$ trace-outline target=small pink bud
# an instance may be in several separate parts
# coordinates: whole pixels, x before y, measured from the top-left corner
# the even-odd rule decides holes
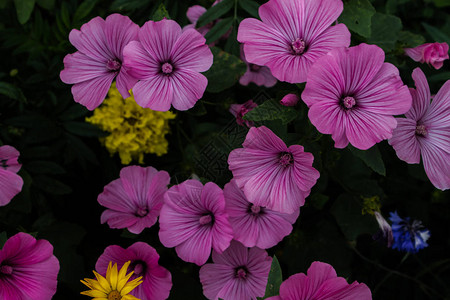
[[[298,103],[299,99],[299,97],[295,94],[288,94],[284,96],[280,102],[282,105],[287,106],[294,106]]]

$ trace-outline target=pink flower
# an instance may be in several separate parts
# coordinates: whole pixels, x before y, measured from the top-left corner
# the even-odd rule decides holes
[[[343,10],[343,4],[341,0],[271,0],[259,7],[259,12],[262,22],[256,19],[250,18],[244,19],[240,24],[238,32],[238,41],[244,44],[244,50],[246,58],[250,63],[269,67],[272,73],[278,80],[293,83],[305,82],[309,70],[317,59],[335,48],[350,46],[350,33],[344,23],[329,27],[336,20]]]
[[[371,300],[372,298],[371,291],[365,284],[356,282],[356,281],[349,285],[344,278],[338,277],[333,267],[328,264],[316,261],[312,263],[306,274],[300,273],[291,276],[280,285],[280,295],[268,298],[266,300],[309,300],[307,299],[322,300],[342,299],[349,300]]]
[[[126,262],[131,261],[128,272],[135,271],[129,280],[133,280],[138,277],[142,276],[143,283],[129,293],[142,300],[163,300],[168,298],[172,287],[172,278],[170,272],[158,264],[159,256],[155,249],[146,243],[141,242],[137,242],[126,249],[116,245],[108,246],[103,253],[98,259],[95,267],[98,273],[105,277],[109,262],[117,263],[119,270]]]
[[[233,104],[231,105],[229,110],[231,114],[236,117],[236,120],[237,124],[243,126],[244,124],[248,127],[252,127],[254,125],[253,121],[248,121],[243,119],[244,115],[258,106],[258,105],[251,100],[249,100],[243,104]]]
[[[449,55],[448,53],[449,49],[449,45],[446,43],[440,43],[434,42],[436,43],[428,43],[418,46],[414,48],[405,48],[405,54],[415,61],[417,62],[430,64],[436,69],[440,69],[443,65],[444,60],[449,59]]]
[[[198,5],[194,5],[194,6],[189,7],[186,14],[188,19],[192,24],[187,25],[183,28],[185,29],[190,28],[195,29],[204,36],[208,33],[213,26],[215,24],[211,23],[206,25],[202,27],[196,29],[196,26],[198,19],[208,10],[202,6]]]
[[[188,180],[178,185],[172,186],[165,195],[165,202],[160,214],[160,229],[159,236],[162,244],[166,247],[176,247],[176,251],[179,257],[185,261],[194,263],[198,265],[203,265],[208,259],[212,248],[217,252],[221,253],[229,246],[233,236],[232,228],[228,220],[228,216],[225,211],[225,204],[223,192],[215,183],[209,182],[203,186],[199,180]]]
[[[287,214],[281,213],[250,203],[245,196],[241,189],[240,190],[233,179],[231,182],[225,185],[224,193],[226,204],[226,210],[229,216],[229,220],[233,229],[234,235],[234,239],[240,242],[247,247],[252,247],[256,246],[262,249],[271,248],[280,242],[283,238],[291,233],[292,229],[292,225],[298,218],[300,212],[298,208],[293,214]]]
[[[294,106],[298,103],[299,99],[299,98],[296,94],[292,94],[292,93],[284,96],[280,101],[281,104],[285,106]]]
[[[5,300],[31,299],[36,300],[49,300],[56,293],[57,285],[57,276],[60,268],[58,260],[53,254],[53,246],[46,240],[37,240],[29,234],[20,232],[7,240],[0,252],[0,299]]]
[[[267,127],[263,126],[257,128],[251,127],[243,144],[243,148],[236,149],[231,152],[228,158],[229,168],[232,172],[237,185],[242,189],[248,201],[255,205],[265,207],[272,210],[284,213],[291,214],[297,211],[300,206],[304,205],[305,199],[309,194],[312,187],[316,182],[319,177],[319,172],[312,167],[313,159],[313,155],[304,151],[303,147],[299,145],[293,145],[289,147]]]
[[[0,207],[8,204],[14,196],[18,194],[21,190],[23,185],[23,181],[21,177],[16,174],[21,168],[21,164],[18,163],[18,158],[20,153],[12,146],[5,145],[0,147]]]
[[[200,270],[200,280],[203,286],[203,292],[206,298],[216,300],[219,298],[225,300],[247,300],[249,299],[256,300],[256,297],[264,297],[265,290],[271,266],[272,258],[267,255],[267,252],[256,247],[248,249],[238,242],[232,241],[230,247],[221,254],[213,251],[212,258],[214,263],[202,266]]]
[[[410,89],[413,101],[411,109],[405,114],[407,118],[397,118],[398,124],[389,143],[395,150],[398,157],[410,164],[419,164],[421,155],[426,174],[434,186],[439,189],[445,190],[450,188],[450,80],[446,81],[430,104],[431,97],[430,90],[425,75],[418,67],[413,71],[412,76],[415,82],[416,89]]]
[[[133,93],[136,101],[140,106],[159,111],[168,111],[172,105],[176,110],[186,110],[192,108],[198,100],[202,97],[207,85],[207,78],[198,72],[205,72],[212,66],[213,56],[209,48],[205,43],[205,38],[194,29],[183,30],[175,21],[164,19],[158,22],[149,21],[144,24],[139,32],[139,41],[132,41],[124,49],[125,66],[130,67],[130,73],[139,80],[133,88]]]
[[[308,115],[311,122],[321,133],[331,134],[337,148],[345,148],[349,142],[355,147],[364,150],[368,149],[377,143],[392,136],[392,131],[397,125],[397,120],[392,116],[407,112],[411,106],[411,96],[400,78],[398,69],[390,63],[384,63],[384,51],[376,45],[361,44],[354,47],[336,49],[319,59],[310,70],[305,89],[302,94],[302,99],[310,109]]]
[[[277,79],[273,76],[268,67],[261,66],[254,64],[250,63],[246,60],[242,45],[241,47],[241,59],[245,62],[247,66],[247,70],[245,74],[239,79],[240,84],[246,86],[252,82],[259,86],[263,85],[268,88],[273,86],[277,83]]]
[[[131,232],[137,234],[141,233],[144,228],[149,228],[155,224],[164,201],[164,194],[170,181],[169,174],[165,171],[158,171],[152,167],[127,166],[120,171],[120,178],[113,181],[105,186],[104,190],[98,197],[99,204],[108,208],[101,214],[101,224],[107,222],[110,228],[126,228]]]
[[[60,77],[63,82],[69,84],[75,84],[72,88],[72,93],[75,101],[92,110],[99,106],[105,98],[113,80],[116,78],[117,87],[122,96],[126,98],[130,96],[129,91],[133,86],[137,80],[132,77],[123,63],[123,48],[131,41],[137,40],[139,26],[133,23],[127,16],[123,16],[119,14],[112,14],[104,20],[99,17],[94,18],[82,26],[80,30],[73,29],[70,33],[69,39],[78,51],[72,54],[68,54],[64,59],[64,69],[60,72]]]

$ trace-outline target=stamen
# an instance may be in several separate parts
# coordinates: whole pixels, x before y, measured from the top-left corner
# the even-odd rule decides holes
[[[242,279],[246,279],[248,272],[245,267],[241,267],[237,269],[235,276],[238,278]]]
[[[108,300],[121,300],[122,298],[122,297],[118,291],[116,290],[113,291],[108,294]]]
[[[201,218],[200,216],[199,222],[201,225],[205,225],[211,223],[213,223],[214,219],[213,221],[213,216],[209,214],[205,215],[204,214]]]
[[[121,62],[119,60],[115,59],[112,59],[107,62],[106,67],[108,70],[109,71],[114,72],[120,70],[121,66]]]
[[[304,51],[306,47],[306,44],[304,40],[300,38],[298,38],[294,41],[292,41],[291,45],[291,49],[295,55],[301,55]]]
[[[294,161],[293,156],[290,152],[281,152],[279,158],[279,162],[283,167],[287,167],[293,164]]]
[[[11,266],[7,265],[1,265],[0,268],[0,273],[3,274],[7,275],[11,275],[13,271],[13,268]]]
[[[161,70],[164,74],[168,75],[172,73],[173,71],[173,66],[169,63],[167,62],[162,65]]]
[[[345,97],[342,101],[342,104],[346,109],[350,109],[354,106],[356,105],[356,101],[353,97],[349,96]]]
[[[427,130],[425,126],[426,125],[420,124],[422,125],[417,125],[416,127],[415,134],[419,136],[426,136],[427,134]]]
[[[260,213],[261,209],[261,207],[256,205],[252,205],[251,208],[250,207],[252,213],[255,214],[255,215]]]
[[[147,207],[140,207],[136,213],[139,217],[143,217],[147,215],[148,214],[148,210]]]

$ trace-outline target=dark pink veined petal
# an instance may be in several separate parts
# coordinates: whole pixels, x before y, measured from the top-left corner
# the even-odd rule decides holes
[[[230,280],[234,280],[234,267],[222,264],[205,264],[200,270],[200,280],[202,284],[203,288],[203,292],[206,298],[211,299],[217,299],[219,294],[222,289]]]
[[[127,68],[123,66],[122,66],[121,70],[117,76],[116,79],[116,86],[119,92],[124,99],[130,97],[130,92],[129,92],[134,86],[138,80],[129,74],[129,72]]]
[[[14,196],[15,196],[22,190],[23,182],[22,178],[18,175],[13,172],[0,168],[0,207],[8,204]]]
[[[144,80],[137,82],[133,88],[133,94],[136,101],[139,105],[145,108],[149,108],[153,110],[160,111],[167,111],[170,109],[174,96],[174,91],[171,83],[169,77],[162,75],[157,75]]]
[[[354,282],[352,284],[348,284],[346,280],[341,277],[333,278],[325,281],[317,292],[314,298],[320,300],[334,299],[357,300],[372,300],[372,295],[370,289],[366,285],[362,283]]]
[[[75,102],[79,103],[85,106],[88,110],[93,110],[101,104],[105,98],[107,94],[115,75],[114,73],[108,73],[101,76],[90,80],[78,83],[71,87],[72,92]]]
[[[294,158],[293,169],[291,173],[294,177],[296,179],[296,183],[300,190],[304,191],[308,191],[315,185],[317,180],[320,176],[320,173],[314,168],[312,166],[314,158],[312,154],[304,151],[302,146],[298,145],[293,145],[288,148],[292,154]]]
[[[415,83],[416,89],[411,89],[411,93],[413,100],[411,109],[405,114],[407,118],[412,119],[418,122],[424,116],[428,109],[430,105],[431,95],[429,86],[427,80],[423,71],[419,68],[415,68],[412,73],[412,77]]]
[[[199,226],[199,222],[200,214],[199,216],[183,214],[172,209],[167,205],[163,205],[163,206],[160,212],[159,221],[160,226],[159,237],[162,244],[166,247],[171,248],[176,246],[185,241],[189,238],[198,230]]]
[[[246,148],[265,151],[276,153],[280,152],[287,151],[287,147],[285,143],[268,128],[264,126],[259,127],[252,127],[249,131],[243,144],[243,147]]]
[[[425,171],[432,184],[438,189],[445,190],[450,188],[450,154],[449,149],[450,142],[449,138],[450,134],[449,134],[443,138],[441,136],[441,143],[445,143],[447,147],[443,149],[436,145],[438,143],[437,139],[440,137],[436,136],[431,140],[426,140],[418,139],[421,146],[421,153]]]
[[[178,23],[172,20],[163,19],[163,20],[157,22],[149,21],[144,24],[141,28],[139,32],[139,39],[142,45],[147,52],[155,59],[160,63],[168,62],[171,58],[170,55],[172,51],[173,47],[180,36],[182,32],[182,30]]]
[[[131,214],[127,212],[122,212],[114,210],[108,209],[102,213],[101,218],[101,224],[108,223],[109,228],[118,229],[127,228],[134,225],[138,222],[138,217],[137,217],[133,214]],[[135,233],[141,233],[139,232],[132,232]]]
[[[404,50],[406,55],[410,57],[412,59],[417,62],[421,61],[423,59],[423,55],[424,49],[428,46],[425,44],[423,45],[421,45],[414,48],[405,48]]]
[[[113,55],[123,61],[123,49],[129,42],[138,40],[139,26],[132,22],[128,16],[124,16],[119,14],[112,14],[107,17],[105,21],[104,30],[106,42]]]
[[[106,65],[106,61],[101,61],[95,60],[91,58],[80,52],[75,52],[75,53],[66,55],[64,59],[64,64],[65,68],[60,72],[60,77],[63,82],[67,84],[73,84],[80,83],[86,81],[95,79],[95,78],[108,76],[113,73],[108,72]]]
[[[161,71],[161,67],[157,60],[148,52],[144,49],[141,43],[136,41],[133,41],[126,45],[123,51],[124,61],[124,66],[128,74],[133,77],[140,80],[148,80],[158,75]]]
[[[273,76],[269,68],[265,67],[261,67],[261,68],[258,74],[259,74],[258,78],[256,79],[257,83],[257,85],[259,81],[261,86],[262,85],[263,85],[268,88],[273,86],[277,83],[277,79]]]
[[[3,168],[11,172],[16,173],[20,170],[22,164],[18,163],[18,158],[20,154],[18,150],[17,151],[14,147],[7,145],[2,145],[4,146],[0,146],[0,168]],[[6,168],[3,164],[3,161],[6,166]]]
[[[107,269],[110,262],[116,263],[119,269],[129,260],[134,260],[135,256],[133,252],[123,248],[117,245],[111,245],[106,247],[104,251],[100,256],[97,261],[95,266],[95,270],[102,276],[106,276]]]
[[[77,50],[96,61],[101,61],[106,63],[109,59],[116,58],[112,52],[106,40],[105,29],[105,21],[100,17],[95,17],[87,23],[81,26],[81,30],[73,29],[69,35],[69,39],[72,45],[74,45]]]
[[[213,55],[209,47],[205,44],[206,40],[196,29],[187,29],[181,34],[173,46],[170,57],[172,62],[175,66],[176,69],[185,70],[189,70],[199,72],[207,71],[211,66],[213,62]]]
[[[196,264],[200,266],[206,263],[210,255],[212,246],[212,237],[210,228],[206,226],[203,226],[197,230],[184,241],[175,248],[178,256],[183,260],[187,262],[191,262]]]
[[[234,267],[239,266],[243,266],[247,264],[249,258],[249,254],[248,249],[238,242],[236,241],[232,241],[229,248],[220,254],[215,251],[213,251],[212,255],[212,259],[215,264],[219,264],[228,265]]]
[[[308,294],[315,291],[310,291],[304,288],[308,283],[308,277],[303,273],[298,273],[291,276],[282,283],[280,287],[280,294],[279,299],[286,300],[307,300]],[[273,298],[268,298],[271,299]]]
[[[252,297],[251,293],[248,288],[247,286],[247,282],[240,280],[229,280],[221,290],[218,295],[218,298],[223,299],[233,299],[238,300],[255,299],[255,297]],[[262,293],[260,296],[264,296]]]
[[[234,240],[241,242],[244,246],[249,247],[257,246],[260,234],[260,229],[258,225],[258,221],[256,221],[254,217],[247,213],[243,213],[240,217],[229,218],[232,225],[234,234]],[[260,247],[265,249],[268,247]]]
[[[196,23],[201,16],[206,12],[206,8],[203,7],[199,5],[196,5],[189,7],[186,13],[187,17],[191,23],[196,24]]]
[[[285,81],[291,83],[299,83],[306,82],[307,74],[313,63],[306,54],[298,56],[289,54],[279,53],[277,54],[273,54],[272,57],[266,64],[270,69],[272,73],[275,77],[281,81]]]
[[[406,85],[404,85],[399,75],[398,69],[394,65],[387,63],[383,63],[382,67],[369,84],[362,90],[355,94],[356,104],[360,109],[366,109],[372,112],[387,115],[399,115],[407,112],[411,107],[411,95]]]
[[[366,150],[382,140],[391,138],[393,129],[397,127],[397,121],[393,116],[376,114],[369,111],[364,111],[356,109],[347,114],[345,121],[345,125],[346,135],[350,143],[355,147],[362,150]]]
[[[159,215],[159,210],[152,208],[146,216],[142,217],[136,217],[135,216],[136,220],[135,224],[128,226],[127,227],[129,232],[136,234],[140,234],[145,228],[149,228],[153,226],[156,222]]]
[[[124,189],[121,179],[116,179],[104,187],[104,191],[98,196],[98,200],[99,204],[110,209],[121,212],[134,214],[136,211],[136,207],[137,203],[130,199],[129,195]]]
[[[211,230],[212,240],[212,248],[219,253],[221,253],[229,247],[230,243],[233,238],[233,230],[227,215],[224,210],[219,213],[215,213],[214,216],[215,219],[214,224]]]
[[[279,243],[284,237],[289,235],[292,231],[292,223],[294,223],[297,218],[299,214],[299,208],[294,213],[290,214],[284,214],[273,211],[267,213],[257,220],[259,231],[258,240],[254,246],[263,249],[267,249],[273,247]]]
[[[317,36],[323,33],[339,16],[343,10],[343,2],[339,0],[306,0],[299,2],[304,2],[304,10],[303,14],[304,21],[302,22],[302,26],[303,36],[306,41],[309,41],[313,39]]]
[[[394,129],[392,137],[388,141],[390,145],[394,148],[398,157],[402,160],[408,163],[412,164],[416,164],[420,163],[420,145],[418,142],[415,132],[417,124],[415,120],[404,118],[397,118],[397,127]]]
[[[306,290],[312,291],[311,297],[314,295],[314,291],[317,291],[322,284],[327,280],[338,277],[334,269],[331,265],[317,261],[314,261],[308,269],[307,274],[308,278],[307,287],[302,287]]]
[[[170,77],[173,93],[173,97],[172,104],[175,109],[184,111],[192,108],[199,99],[202,98],[208,82],[207,78],[203,75],[195,71],[187,70],[176,70]]]
[[[433,123],[433,127],[441,127],[441,128],[450,126],[450,80],[447,80],[434,97],[429,109],[423,118],[423,122],[428,123]]]

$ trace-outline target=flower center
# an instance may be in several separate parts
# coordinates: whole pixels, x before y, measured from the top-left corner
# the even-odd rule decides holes
[[[139,263],[135,265],[134,270],[134,274],[138,276],[139,276],[143,273],[144,267],[141,263]]]
[[[165,63],[161,66],[161,71],[166,75],[168,75],[172,73],[173,72],[173,68],[172,64],[171,64],[167,62]]]
[[[306,47],[306,44],[304,40],[300,38],[295,39],[297,40],[291,42],[291,49],[295,55],[301,55],[304,51]]]
[[[261,207],[257,205],[251,205],[250,209],[252,213],[253,214],[257,215],[258,214],[261,212]]]
[[[260,70],[261,68],[261,66],[253,64],[249,64],[250,70],[254,72],[256,72]]]
[[[284,166],[282,167],[287,167],[293,164],[294,158],[293,160],[293,155],[289,152],[282,152],[281,154],[280,152],[279,161],[280,165]]]
[[[109,59],[106,65],[106,69],[107,67],[108,71],[114,72],[120,70],[121,66],[121,62],[119,60],[115,59]]]
[[[214,218],[212,214],[207,214],[202,216],[201,216],[199,220],[199,223],[202,225],[206,225],[211,223],[211,225],[214,221]]]
[[[144,217],[148,214],[148,210],[147,207],[140,207],[137,212],[137,215],[140,217]]]
[[[427,135],[427,131],[425,125],[417,125],[415,130],[415,134],[419,136],[425,136]]]
[[[108,294],[108,298],[106,299],[111,300],[118,300],[122,299],[122,297],[118,291],[116,290],[113,291]]]
[[[246,278],[248,274],[248,270],[244,267],[241,267],[237,268],[237,269],[235,273],[235,277],[241,279],[246,279]]]
[[[345,97],[342,101],[342,105],[347,109],[351,109],[354,105],[355,107],[356,102],[354,98],[352,96],[349,96]]]
[[[0,268],[0,273],[3,274],[7,275],[11,275],[13,271],[13,268],[11,266],[7,265],[1,265]]]

